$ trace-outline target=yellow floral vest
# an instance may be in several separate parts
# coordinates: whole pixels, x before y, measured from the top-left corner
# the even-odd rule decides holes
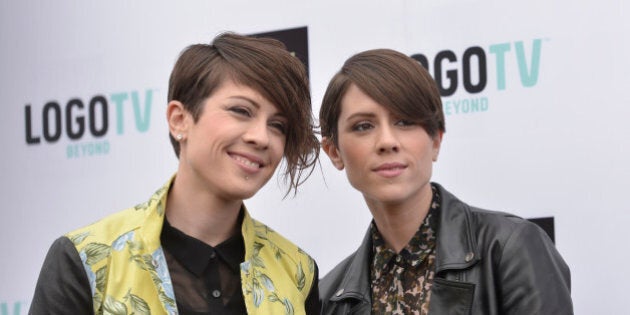
[[[164,185],[147,202],[107,217],[91,225],[66,235],[74,243],[83,263],[91,288],[95,314],[178,314],[171,280],[161,245],[160,239],[167,195],[171,181]],[[305,314],[304,304],[313,283],[315,263],[308,255],[295,245],[263,224],[253,219],[245,212],[242,227],[242,232],[245,244],[245,260],[241,265],[241,285],[248,314]]]

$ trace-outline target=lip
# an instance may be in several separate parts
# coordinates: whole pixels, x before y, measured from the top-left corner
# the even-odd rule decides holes
[[[407,168],[407,165],[402,163],[396,162],[387,162],[389,163],[384,163],[379,165],[371,170],[373,171],[381,176],[388,178],[391,178],[396,177],[403,173],[406,168]]]
[[[255,155],[245,153],[237,152],[228,152],[228,154],[236,163],[240,168],[249,173],[254,173],[258,172],[262,168],[266,166],[263,160]]]

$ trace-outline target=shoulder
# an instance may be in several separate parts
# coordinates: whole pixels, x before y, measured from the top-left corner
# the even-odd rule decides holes
[[[89,237],[93,238],[96,237],[95,241],[105,241],[109,238],[118,236],[136,228],[141,225],[145,216],[141,212],[134,207],[132,207],[105,217],[93,223],[70,232],[64,235],[75,244],[80,244],[84,239]]]
[[[508,212],[484,209],[470,205],[460,200],[440,185],[436,183],[431,183],[439,189],[442,200],[442,211],[444,212],[441,216],[442,220],[441,225],[449,230],[465,231],[466,229],[470,229],[474,236],[485,238],[491,237],[493,239],[506,241],[516,233],[529,233],[538,234],[546,236],[546,233],[537,225],[527,220]]]
[[[478,245],[483,251],[487,261],[492,263],[493,273],[501,284],[502,302],[503,312],[510,313],[514,310],[528,310],[527,313],[564,314],[571,311],[572,305],[570,294],[570,269],[556,248],[553,242],[546,232],[536,224],[520,217],[505,213],[482,210],[473,210],[473,215],[477,217],[478,223],[477,235],[478,239]]]
[[[76,249],[73,243],[68,237],[62,236],[55,240],[50,247],[45,259],[46,263],[55,263],[61,266],[82,266],[80,258]]]
[[[454,244],[458,244],[464,250],[460,254],[464,255],[470,251],[475,251],[478,257],[492,257],[496,261],[502,261],[506,254],[512,251],[518,251],[522,254],[531,249],[540,246],[553,249],[553,242],[546,232],[536,224],[511,213],[502,211],[488,210],[469,205],[456,197],[438,184],[434,184],[439,188],[442,201],[439,228],[438,244],[445,244],[449,246],[441,246],[442,254],[448,256]]]
[[[447,245],[443,247],[445,255],[453,251],[450,245],[463,243],[462,248],[477,250],[476,259],[481,261],[478,268],[469,268],[468,276],[470,281],[478,281],[478,290],[485,290],[481,284],[499,283],[502,303],[500,313],[513,313],[516,309],[530,313],[560,314],[564,311],[549,311],[571,306],[570,293],[570,272],[567,265],[555,247],[551,239],[543,229],[536,224],[511,213],[487,210],[467,205],[446,191],[442,190],[446,206],[442,210],[440,227],[442,240],[438,237],[438,244]],[[491,284],[486,290],[495,290]],[[467,241],[458,243],[462,239]]]
[[[569,271],[565,263],[555,247],[554,243],[548,234],[537,224],[511,213],[481,209],[476,207],[467,206],[471,224],[473,237],[478,250],[482,255],[503,266],[529,261],[534,265],[543,262],[553,261],[558,263],[559,269]]]
[[[66,236],[76,244],[82,243],[79,241],[89,236],[95,242],[113,241],[118,237],[140,228],[147,229],[152,233],[156,233],[160,229],[165,210],[165,200],[170,181],[168,183],[157,190],[147,201],[105,217],[91,224],[66,234]],[[156,224],[151,224],[151,228],[147,228],[147,220]]]
[[[505,243],[519,239],[526,242],[528,239],[521,236],[535,237],[531,241],[538,241],[545,238],[545,241],[551,241],[545,231],[535,223],[513,214],[507,212],[487,210],[474,207],[469,207],[471,215],[471,220],[473,221],[478,237],[482,237],[486,238],[490,237]]]

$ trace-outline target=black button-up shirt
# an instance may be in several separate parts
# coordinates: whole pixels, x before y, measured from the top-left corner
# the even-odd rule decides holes
[[[183,315],[212,314],[247,314],[241,287],[240,263],[244,261],[245,251],[244,242],[242,234],[238,233],[220,244],[213,247],[174,228],[165,219],[161,235],[161,241],[171,278],[173,286],[179,313]],[[319,300],[318,285],[318,274],[316,267],[314,283],[305,303],[306,314],[320,314],[321,305]],[[239,218],[239,226],[243,222],[243,211]]]
[[[214,247],[185,234],[172,226],[165,219],[161,236],[161,240],[172,281],[177,303],[178,311],[182,314],[246,314],[246,310],[240,284],[240,264],[244,259],[245,250],[242,234],[238,233],[220,244]]]

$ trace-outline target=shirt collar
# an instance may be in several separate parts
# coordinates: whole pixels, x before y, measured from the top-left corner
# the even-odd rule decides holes
[[[244,261],[245,248],[242,234],[238,233],[214,247],[207,244],[202,241],[188,235],[170,225],[165,215],[160,239],[163,247],[170,253],[188,270],[197,276],[201,276],[210,262],[215,256],[225,261],[232,271],[239,272],[240,268],[240,263]],[[240,226],[243,220],[243,209],[241,209],[238,220]]]

